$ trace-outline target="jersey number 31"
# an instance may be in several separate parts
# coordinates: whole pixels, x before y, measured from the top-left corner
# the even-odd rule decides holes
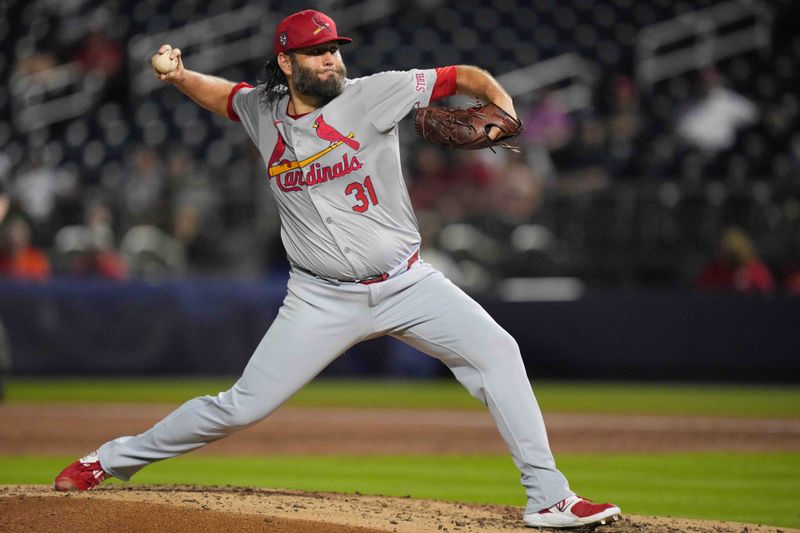
[[[370,176],[367,176],[364,181],[363,185],[358,182],[353,182],[347,185],[345,192],[348,195],[354,194],[354,198],[358,203],[352,207],[352,210],[357,212],[362,213],[368,210],[371,204],[374,205],[378,205],[378,199],[374,190]]]

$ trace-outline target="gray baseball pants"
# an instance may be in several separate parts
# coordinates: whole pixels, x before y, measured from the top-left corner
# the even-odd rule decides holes
[[[198,397],[185,403],[150,429],[137,436],[119,438],[102,445],[98,451],[102,467],[111,475],[126,480],[148,464],[188,452],[247,427],[265,418],[348,348],[362,341],[384,335],[391,335],[444,362],[472,395],[487,405],[521,475],[528,499],[526,513],[534,512],[550,506],[573,494],[564,476],[556,468],[549,446],[543,419],[526,374],[517,344],[476,302],[429,265],[419,262],[408,271],[380,283],[366,285],[351,283],[333,284],[293,270],[288,285],[288,293],[277,316],[249,361],[242,375],[230,390],[211,396]]]

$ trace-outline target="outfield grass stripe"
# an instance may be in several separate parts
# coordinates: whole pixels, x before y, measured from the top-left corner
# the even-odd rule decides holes
[[[627,513],[736,521],[787,527],[800,527],[800,510],[796,503],[796,495],[800,489],[800,453],[694,453],[659,455],[628,454],[624,455],[575,454],[558,455],[559,468],[569,477],[573,489],[590,498],[617,502]],[[334,456],[222,457],[189,455],[152,465],[136,476],[135,482],[145,484],[185,484],[250,486],[318,491],[349,492],[520,506],[524,505],[524,496],[518,481],[518,473],[507,456],[406,456],[374,457]],[[0,484],[49,484],[60,469],[75,458],[67,457],[0,457]]]
[[[576,412],[587,413],[608,412],[626,414],[668,414],[747,417],[800,418],[800,387],[762,386],[612,383],[590,383],[534,381],[534,390],[544,412]],[[76,378],[68,379],[14,378],[9,380],[7,395],[9,401],[41,402],[114,402],[137,403],[180,403],[188,399],[205,394],[214,394],[231,386],[236,378],[148,378]],[[347,380],[319,379],[308,385],[289,401],[288,405],[321,407],[440,409],[485,409],[483,405],[472,397],[454,380],[420,381]]]

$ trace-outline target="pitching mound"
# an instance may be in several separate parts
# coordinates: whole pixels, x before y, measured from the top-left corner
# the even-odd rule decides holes
[[[2,486],[0,490],[0,531],[9,533],[50,531],[183,533],[187,531],[224,531],[290,533],[376,533],[380,532],[421,533],[459,532],[473,533],[532,531],[522,527],[522,509],[508,506],[486,506],[401,498],[325,493],[311,493],[260,489],[172,486],[105,487],[88,493],[57,493],[44,486]],[[650,531],[673,533],[690,531],[694,533],[775,532],[776,528],[730,523],[627,515],[613,525],[598,527],[596,532],[627,533]]]

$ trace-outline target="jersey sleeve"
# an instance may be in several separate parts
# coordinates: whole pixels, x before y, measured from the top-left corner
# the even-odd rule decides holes
[[[259,92],[247,83],[239,83],[232,89],[228,99],[228,118],[234,121],[240,122],[257,147],[259,143]]]
[[[456,94],[457,88],[457,67],[455,66],[435,68],[436,76],[436,80],[430,100],[432,102]]]
[[[364,100],[365,110],[372,124],[380,131],[386,131],[392,128],[414,108],[428,106],[432,97],[437,77],[436,70],[432,69],[420,70],[416,69],[407,71],[392,71],[380,73],[364,79]]]

